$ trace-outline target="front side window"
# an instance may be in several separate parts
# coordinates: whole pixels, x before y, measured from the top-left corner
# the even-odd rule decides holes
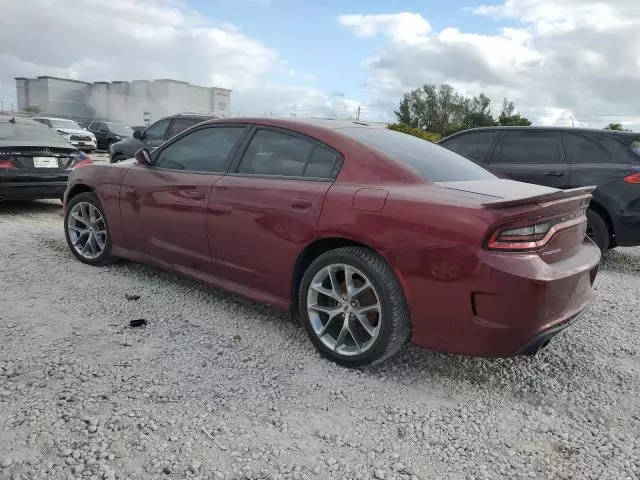
[[[246,128],[242,126],[233,127],[213,127],[200,129],[190,133],[161,150],[155,162],[155,166],[162,168],[195,172],[201,172],[220,173],[226,170],[227,161],[230,153]]]
[[[296,177],[302,177],[306,165],[315,146],[313,142],[293,135],[269,130],[258,130],[252,139],[238,167],[237,172],[245,174]]]
[[[560,134],[556,132],[535,131],[535,130],[515,130],[505,132],[502,148],[495,161],[499,163],[539,164],[541,163],[552,164],[560,162]]]
[[[380,152],[389,158],[411,169],[423,178],[433,182],[442,182],[493,179],[498,177],[466,158],[446,148],[414,136],[386,129],[355,127],[342,127],[338,131]]]
[[[607,161],[608,157],[607,152],[600,147],[597,143],[579,134],[568,133],[563,135],[566,156],[568,162],[572,164],[589,163],[602,163]]]
[[[79,124],[75,122],[70,120],[58,119],[49,119],[49,124],[55,129],[81,130],[82,129]]]
[[[162,119],[147,128],[144,135],[146,140],[161,140],[165,138],[165,134],[170,123],[171,119]]]
[[[490,146],[497,135],[497,131],[486,131],[482,132],[472,132],[459,135],[442,144],[445,147],[477,163],[482,163]]]

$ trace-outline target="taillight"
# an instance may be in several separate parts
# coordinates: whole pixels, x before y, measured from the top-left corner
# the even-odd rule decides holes
[[[568,229],[582,224],[586,224],[586,215],[585,211],[575,213],[549,219],[539,220],[529,224],[513,224],[501,226],[493,230],[487,240],[485,245],[487,249],[503,251],[535,251],[544,247],[558,231]]]
[[[638,172],[624,177],[624,181],[628,183],[636,184],[640,184],[640,172]]]
[[[2,159],[0,159],[0,169],[6,170],[9,169],[16,169],[18,168],[15,164],[8,160]]]
[[[85,153],[80,151],[78,155],[78,159],[74,162],[73,168],[76,168],[85,166],[93,164],[93,162],[91,158],[86,154]]]

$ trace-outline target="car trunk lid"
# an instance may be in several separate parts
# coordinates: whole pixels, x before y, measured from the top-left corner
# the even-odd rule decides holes
[[[440,186],[479,195],[480,207],[491,210],[494,214],[495,221],[490,227],[485,244],[486,249],[508,252],[536,252],[546,263],[552,263],[566,259],[576,254],[585,240],[586,226],[586,212],[595,186],[590,186],[564,190],[507,180],[498,179],[463,182],[443,182]]]
[[[74,161],[78,158],[77,150],[73,148],[38,146],[5,146],[0,148],[0,159],[11,164],[15,165],[16,169],[30,171],[44,172],[69,171],[73,166]]]

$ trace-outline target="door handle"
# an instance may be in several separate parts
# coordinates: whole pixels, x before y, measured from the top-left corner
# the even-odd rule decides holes
[[[204,195],[202,192],[196,191],[186,191],[182,193],[184,197],[195,200],[200,200],[204,199]]]
[[[552,171],[551,172],[547,172],[543,175],[550,177],[560,177],[564,175],[564,172]]]
[[[312,202],[308,200],[304,199],[293,199],[290,205],[292,209],[295,210],[305,210],[309,209],[312,205]]]

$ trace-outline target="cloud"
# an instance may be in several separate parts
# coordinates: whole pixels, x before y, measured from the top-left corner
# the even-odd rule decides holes
[[[317,107],[319,112],[326,111],[327,106],[322,93],[312,88],[312,79],[307,72],[298,72],[272,48],[261,41],[246,34],[235,25],[208,20],[181,0],[34,0],[26,1],[0,0],[0,99],[5,100],[5,109],[16,97],[14,76],[31,77],[41,75],[68,77],[88,81],[102,81],[171,78],[201,85],[232,88],[232,112],[248,113],[276,110],[288,110],[290,104],[297,101],[310,111]],[[300,85],[290,87],[276,85],[279,78],[285,80],[285,86],[296,80]],[[285,104],[276,103],[281,99],[286,99]]]
[[[390,37],[394,42],[407,43],[412,44],[420,39],[431,31],[431,26],[420,14],[405,12],[394,14],[366,15],[359,14],[355,15],[340,15],[338,18],[339,23],[346,27],[352,28],[359,37],[371,37],[382,33]]]
[[[571,124],[570,115],[578,123],[598,127],[617,120],[640,128],[639,103],[636,92],[640,69],[640,3],[635,0],[609,0],[605,2],[593,0],[507,0],[502,3],[482,5],[472,10],[477,15],[489,17],[504,26],[493,34],[477,34],[450,27],[437,32],[428,28],[418,29],[416,25],[429,25],[427,19],[402,13],[394,15],[350,15],[337,18],[340,24],[351,29],[357,37],[381,35],[388,39],[374,56],[363,63],[368,73],[367,87],[376,99],[374,105],[389,110],[395,107],[403,92],[422,84],[447,82],[470,94],[485,91],[498,105],[505,96],[510,98],[523,113],[539,123]]]

